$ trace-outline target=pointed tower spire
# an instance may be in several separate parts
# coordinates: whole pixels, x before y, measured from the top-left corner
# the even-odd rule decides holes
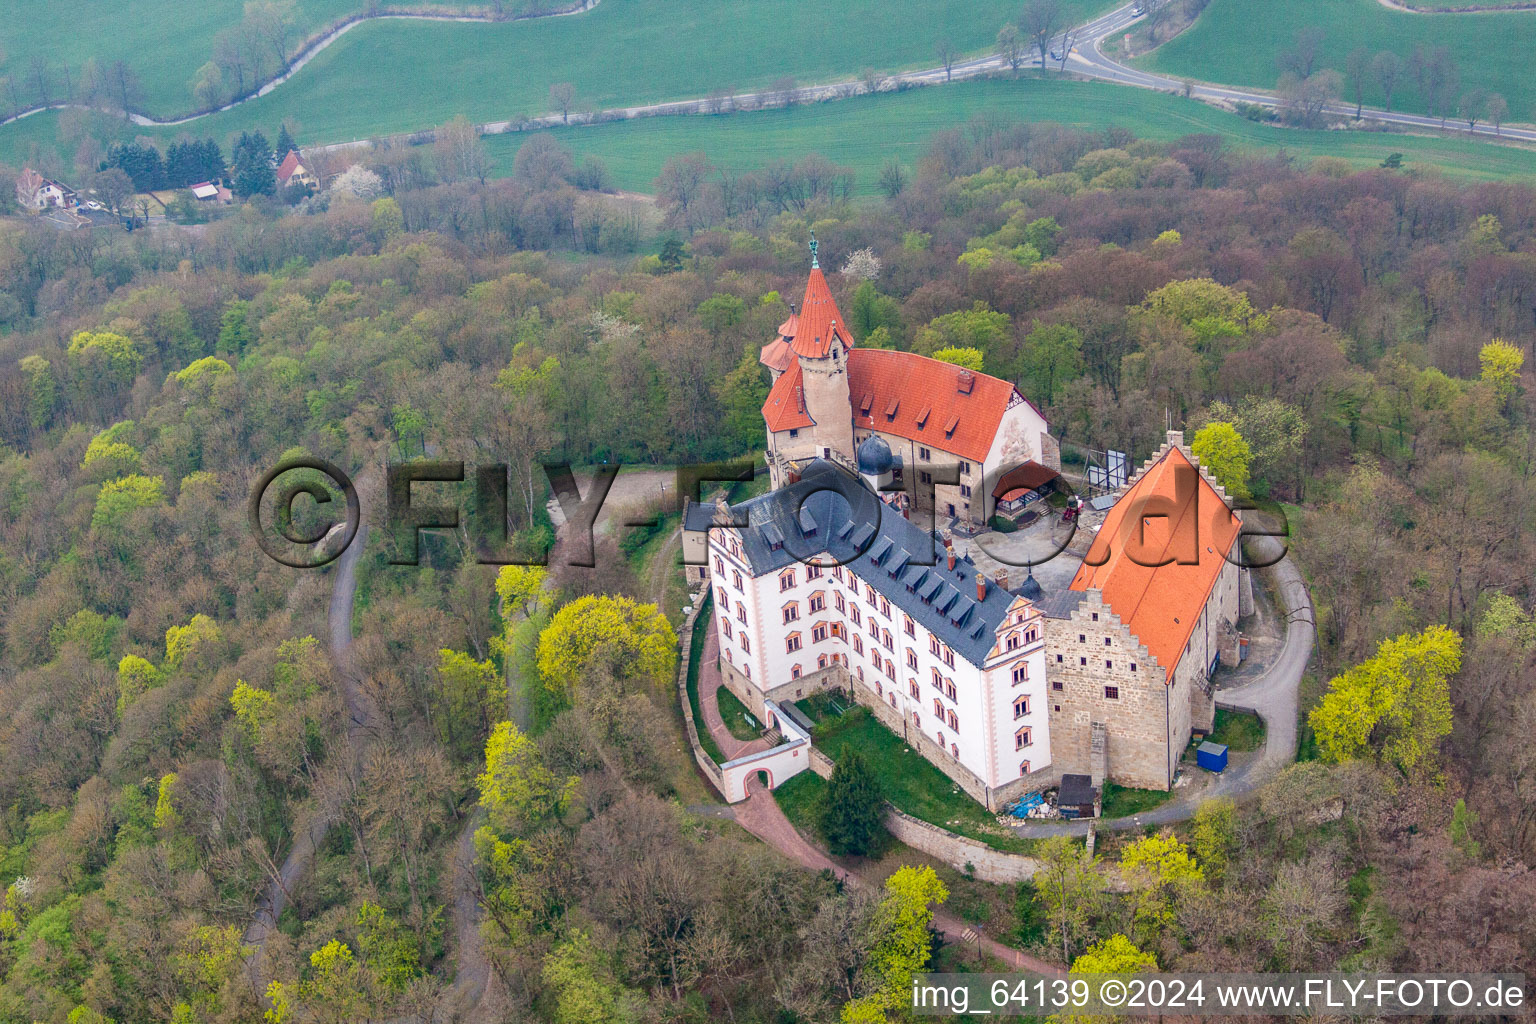
[[[814,234],[814,229],[810,233],[810,238],[809,247],[811,255],[811,269],[818,269],[819,265],[817,253],[818,251],[818,244]]]

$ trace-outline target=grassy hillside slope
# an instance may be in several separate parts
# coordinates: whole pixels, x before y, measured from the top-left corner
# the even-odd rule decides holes
[[[1324,40],[1317,66],[1344,70],[1348,52],[1362,44],[1372,52],[1391,50],[1406,61],[1416,45],[1448,47],[1458,66],[1462,91],[1477,87],[1502,94],[1509,103],[1509,121],[1536,120],[1536,82],[1529,73],[1531,54],[1536,51],[1536,11],[1426,15],[1389,10],[1375,0],[1308,0],[1298,3],[1276,3],[1271,0],[1214,0],[1190,29],[1135,63],[1158,73],[1232,85],[1273,87],[1279,76],[1276,59],[1293,47],[1298,30],[1315,25],[1324,29]],[[1411,74],[1406,74],[1394,95],[1394,109],[1427,112],[1428,106]],[[1364,92],[1367,105],[1382,105],[1386,98],[1372,81]]]
[[[1261,125],[1190,100],[1100,83],[994,79],[804,107],[715,117],[661,118],[555,131],[556,137],[576,153],[600,156],[621,188],[647,192],[662,163],[673,154],[702,150],[717,164],[739,170],[755,169],[778,157],[817,152],[856,169],[858,192],[873,195],[880,166],[892,155],[910,167],[920,156],[934,133],[958,126],[977,112],[995,113],[1019,120],[1050,121],[1091,129],[1122,125],[1142,137],[1165,140],[1196,132],[1217,132],[1240,150],[1282,149],[1301,160],[1325,155],[1342,157],[1362,166],[1375,166],[1391,152],[1402,152],[1408,165],[1430,165],[1459,176],[1482,179],[1536,176],[1536,151],[1462,139],[1374,133],[1299,131]],[[505,135],[486,139],[502,173],[510,173],[513,156],[527,135]]]
[[[606,107],[704,95],[718,86],[761,87],[786,74],[805,82],[851,77],[867,66],[885,70],[937,64],[936,39],[946,37],[964,52],[990,48],[1002,23],[1018,14],[1016,0],[850,0],[828,5],[794,0],[759,0],[722,4],[708,0],[607,0],[580,15],[493,24],[383,20],[355,27],[273,94],[198,124],[219,133],[291,117],[303,125],[307,139],[331,140],[421,129],[462,112],[482,122],[548,108],[548,86],[555,81],[573,82],[584,100]],[[0,72],[25,75],[31,54],[127,59],[140,72],[148,109],[160,117],[192,108],[189,81],[209,56],[215,32],[239,20],[239,3],[215,0],[184,19],[175,0],[137,0],[133,18],[107,16],[105,0],[67,0],[62,4],[30,5],[13,31],[0,34],[10,57]],[[302,21],[312,26],[359,8],[362,0],[305,0]],[[1067,0],[1067,9],[1081,19],[1112,6],[1113,0]],[[85,22],[61,34],[54,20],[61,8],[80,7]]]

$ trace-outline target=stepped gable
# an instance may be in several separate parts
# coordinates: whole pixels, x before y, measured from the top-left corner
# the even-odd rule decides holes
[[[862,348],[849,352],[849,385],[855,428],[895,434],[979,463],[989,454],[1004,413],[1014,405],[1026,401],[1012,384],[986,374],[973,372],[957,365],[908,352]]]
[[[1114,504],[1069,587],[1072,591],[1100,590],[1104,601],[1165,670],[1168,683],[1242,528],[1240,518],[1229,509],[1224,497],[1179,445],[1170,443]],[[1179,493],[1180,477],[1195,484]]]
[[[996,631],[1005,620],[1015,595],[989,582],[983,600],[976,600],[977,567],[961,558],[950,571],[941,545],[932,536],[880,500],[856,478],[831,463],[813,459],[799,481],[731,507],[734,517],[749,522],[740,533],[743,554],[756,578],[817,557],[846,565],[898,608],[935,634],[961,657],[974,665],[983,666],[996,642]]]

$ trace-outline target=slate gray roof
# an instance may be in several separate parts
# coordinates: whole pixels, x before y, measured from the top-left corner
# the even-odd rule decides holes
[[[711,503],[706,502],[702,503],[688,499],[685,505],[683,520],[684,529],[688,531],[707,531],[712,525],[716,507]]]
[[[1076,610],[1086,595],[1086,591],[1077,591],[1062,589],[1043,593],[1041,597],[1033,603],[1046,617],[1060,619],[1070,618],[1072,612]]]
[[[742,532],[743,555],[759,577],[820,555],[854,569],[859,577],[972,664],[981,665],[994,644],[997,628],[1003,621],[1014,597],[989,580],[985,601],[976,602],[976,567],[960,558],[953,573],[947,569],[942,542],[904,518],[850,474],[828,462],[817,460],[805,467],[801,480],[732,507],[737,519],[745,515],[750,526]]]

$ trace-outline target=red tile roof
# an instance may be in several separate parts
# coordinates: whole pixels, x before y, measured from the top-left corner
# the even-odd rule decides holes
[[[760,357],[760,363],[778,373],[783,373],[793,364],[797,365],[795,356],[788,340],[784,337],[780,337],[761,348]]]
[[[792,359],[789,368],[775,383],[762,409],[765,421],[770,432],[775,432],[812,426],[814,421],[806,414],[802,382],[802,373],[798,360]]]
[[[1060,473],[1032,460],[1028,460],[1002,475],[994,488],[993,496],[1002,500],[1009,500],[1027,491],[1039,489],[1057,478]]]
[[[1105,602],[1165,669],[1168,683],[1241,529],[1241,522],[1179,447],[1170,448],[1113,506],[1072,582],[1070,590],[1100,589]]]
[[[810,272],[802,306],[799,313],[786,322],[785,327],[793,325],[792,347],[796,355],[823,359],[830,350],[834,333],[847,347],[852,347],[853,339],[838,309],[820,267],[813,267]]]
[[[1008,408],[1023,400],[1011,383],[988,375],[969,371],[959,366],[913,353],[878,349],[853,349],[848,355],[848,376],[855,427],[895,434],[980,463],[991,450],[1002,417]]]
[[[300,159],[297,150],[290,150],[284,158],[277,171],[276,176],[279,182],[286,184],[288,180],[300,166]]]

